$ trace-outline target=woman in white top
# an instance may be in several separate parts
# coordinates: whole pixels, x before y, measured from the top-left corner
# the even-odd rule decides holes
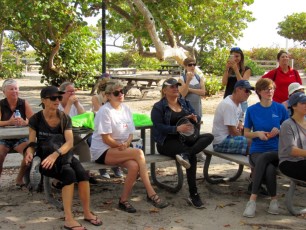
[[[154,190],[150,182],[145,159],[143,151],[141,149],[131,148],[130,145],[132,141],[135,128],[133,123],[132,114],[128,107],[123,103],[124,97],[123,85],[121,81],[114,81],[107,85],[105,91],[107,102],[100,108],[95,117],[95,130],[92,138],[91,149],[92,158],[97,163],[112,165],[119,165],[128,169],[128,173],[126,177],[123,190],[119,202],[119,209],[131,213],[137,212],[136,210],[128,201],[129,196],[138,176],[140,176],[147,191],[147,201],[151,203],[158,208],[164,208],[168,206],[168,203],[161,200]]]

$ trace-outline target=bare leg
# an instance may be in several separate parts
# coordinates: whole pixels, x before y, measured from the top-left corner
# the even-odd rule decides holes
[[[120,199],[121,202],[127,201],[138,175],[139,168],[137,162],[133,160],[130,160],[123,163],[123,166],[128,169],[128,173],[125,179],[125,181],[122,193]]]
[[[3,164],[8,151],[9,151],[9,149],[3,145],[0,145],[0,178],[2,173],[3,168]]]
[[[22,184],[24,183],[23,178],[25,174],[27,167],[28,167],[25,162],[23,158],[23,161],[22,159],[20,167],[16,180],[16,184]],[[28,142],[24,142],[22,143],[13,149],[15,149],[15,150],[23,155],[23,151],[24,149],[28,144]]]

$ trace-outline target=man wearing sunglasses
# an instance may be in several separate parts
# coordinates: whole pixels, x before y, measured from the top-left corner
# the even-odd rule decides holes
[[[248,142],[246,137],[244,137],[242,132],[243,130],[242,119],[244,114],[241,108],[241,103],[247,100],[249,96],[254,89],[247,80],[241,80],[236,82],[234,89],[233,94],[228,96],[220,102],[216,109],[213,124],[213,128],[212,133],[215,138],[213,142],[213,147],[215,151],[224,153],[241,154],[245,155],[247,151]]]

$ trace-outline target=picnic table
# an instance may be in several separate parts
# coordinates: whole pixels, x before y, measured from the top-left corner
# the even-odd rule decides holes
[[[159,72],[161,76],[163,72],[168,72],[169,74],[176,75],[181,75],[182,69],[180,65],[174,64],[162,64],[160,69],[158,69],[158,73]]]
[[[136,73],[136,68],[109,68],[108,70],[109,74],[114,75],[135,75]]]

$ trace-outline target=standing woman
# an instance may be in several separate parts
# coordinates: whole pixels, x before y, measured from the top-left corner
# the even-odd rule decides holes
[[[2,88],[5,98],[0,101],[0,126],[24,126],[28,125],[28,119],[34,114],[29,104],[26,100],[19,98],[19,88],[16,81],[12,79],[6,79],[3,83]],[[3,163],[8,152],[13,149],[22,154],[24,149],[28,143],[28,138],[23,138],[19,139],[8,139],[0,140],[0,177],[3,169]],[[25,185],[23,179],[27,167],[24,160],[22,160],[19,172],[16,179],[16,186],[21,187]],[[16,110],[19,110],[21,117],[15,117]]]
[[[200,134],[193,144],[186,144],[180,141],[179,132],[187,132],[193,129],[187,124],[182,124],[177,126],[178,121],[182,118],[186,117],[196,123],[200,122],[200,116],[195,114],[194,110],[188,101],[180,97],[178,88],[180,84],[175,78],[170,78],[165,80],[162,87],[162,98],[159,102],[155,103],[151,112],[151,117],[153,124],[153,134],[157,149],[160,154],[176,158],[181,165],[186,168],[187,178],[190,196],[187,202],[196,208],[204,208],[204,205],[197,191],[196,181],[197,159],[196,154],[200,152],[208,146],[213,140],[213,134]]]
[[[257,81],[255,88],[260,101],[247,109],[244,127],[244,136],[252,140],[249,158],[250,163],[254,168],[254,172],[252,175],[252,180],[253,182],[251,195],[245,209],[243,216],[248,217],[254,217],[256,209],[256,201],[259,189],[263,180],[265,180],[268,191],[271,197],[270,207],[269,205],[268,213],[275,215],[279,213],[276,192],[276,170],[278,166],[278,146],[279,136],[278,136],[281,124],[288,118],[287,111],[283,105],[272,101],[273,93],[274,95],[275,85],[273,81],[269,79],[262,78]]]
[[[88,176],[81,164],[75,157],[71,156],[70,160],[66,160],[70,151],[73,146],[73,140],[72,125],[70,117],[58,109],[60,101],[61,101],[65,92],[59,91],[57,87],[53,86],[47,86],[41,90],[41,100],[43,109],[31,117],[29,123],[29,146],[26,150],[25,160],[28,164],[33,160],[33,156],[35,152],[34,146],[37,140],[36,156],[41,159],[41,163],[40,170],[41,174],[49,177],[53,177],[59,180],[63,183],[62,192],[62,199],[64,208],[65,220],[64,229],[82,230],[87,229],[81,225],[73,218],[72,205],[74,190],[74,184],[78,182],[79,196],[83,207],[84,219],[86,221],[93,225],[98,226],[102,225],[102,221],[90,211],[90,189],[88,180]],[[65,139],[64,140],[63,144],[58,146],[58,148],[47,153],[42,148],[51,143],[51,138],[60,135]]]
[[[274,81],[276,86],[275,92],[273,97],[273,101],[280,103],[282,103],[287,100],[288,100],[288,94],[289,96],[288,88],[291,83],[296,82],[297,82],[302,85],[302,81],[299,74],[297,70],[295,70],[289,66],[289,56],[287,52],[282,50],[277,54],[277,60],[279,63],[279,67],[270,71],[266,74],[261,77],[264,78],[268,78]]]
[[[147,191],[147,201],[151,203],[158,208],[166,208],[169,204],[161,200],[154,190],[150,182],[149,178],[144,154],[142,150],[130,147],[135,129],[133,122],[132,114],[128,107],[123,103],[124,97],[123,85],[121,81],[115,81],[110,83],[106,87],[105,92],[108,102],[101,106],[95,117],[95,129],[92,140],[91,147],[92,158],[97,163],[109,165],[119,165],[128,169],[128,173],[125,179],[124,187],[118,205],[121,210],[131,213],[135,213],[136,209],[129,203],[128,199],[139,174]]]
[[[280,133],[279,150],[279,158],[280,162],[279,167],[281,172],[287,176],[299,180],[306,181],[306,118],[305,120],[306,112],[306,96],[303,92],[298,92],[289,96],[289,108],[290,106],[292,116],[282,124]]]
[[[224,86],[226,86],[224,96],[223,98],[225,98],[233,93],[236,82],[240,80],[249,80],[249,79],[251,75],[251,69],[247,66],[244,65],[244,54],[240,48],[238,47],[232,47],[230,51],[230,55],[227,61],[224,74],[223,73],[222,84]],[[241,107],[244,114],[248,106],[247,101],[241,103]]]
[[[178,81],[181,85],[180,87],[179,85],[179,91],[182,96],[186,99],[190,101],[190,103],[194,109],[196,114],[202,117],[202,107],[201,98],[205,96],[205,86],[204,79],[199,76],[199,75],[195,73],[196,62],[194,58],[188,57],[183,61],[185,71]]]

